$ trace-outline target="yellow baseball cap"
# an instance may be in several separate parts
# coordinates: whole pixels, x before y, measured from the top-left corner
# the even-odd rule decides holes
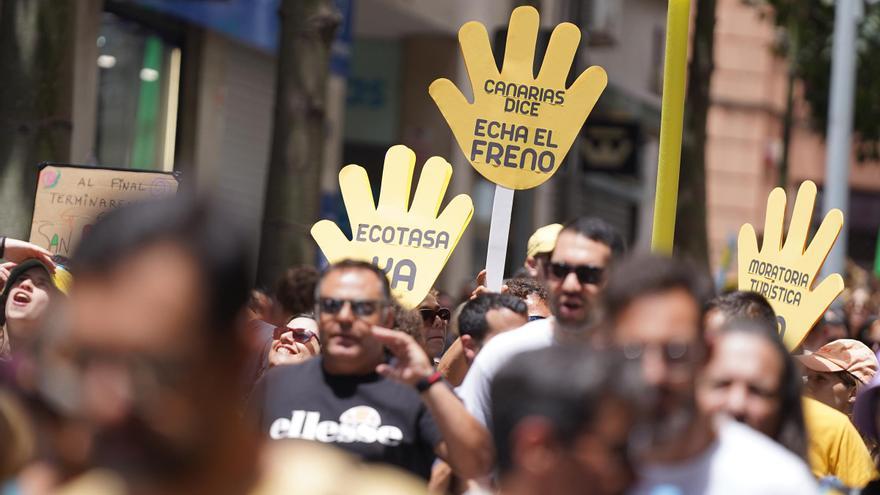
[[[527,247],[527,256],[532,257],[538,255],[552,252],[555,246],[557,237],[563,226],[558,223],[547,225],[537,229],[528,240]]]

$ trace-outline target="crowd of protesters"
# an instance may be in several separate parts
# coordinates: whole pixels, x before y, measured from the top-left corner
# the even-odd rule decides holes
[[[718,294],[701,272],[685,260],[628,252],[620,234],[607,222],[590,216],[540,228],[526,243],[527,257],[498,293],[485,288],[483,272],[461,302],[433,289],[415,309],[403,308],[394,299],[386,275],[372,264],[349,259],[326,267],[291,266],[271,289],[252,288],[248,241],[228,224],[221,205],[181,195],[170,201],[129,205],[102,216],[67,260],[19,239],[0,238],[0,303],[0,494],[411,494],[749,494],[880,493],[880,365],[880,322],[871,278],[857,279],[791,354],[781,342],[773,309],[759,294],[737,291]]]

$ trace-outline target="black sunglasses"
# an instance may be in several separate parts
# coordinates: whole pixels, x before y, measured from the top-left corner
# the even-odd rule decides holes
[[[563,263],[550,263],[548,266],[549,273],[555,278],[563,280],[573,271],[581,284],[598,284],[602,281],[604,270],[603,268],[590,265],[579,265],[575,266]]]
[[[428,323],[432,323],[437,316],[442,320],[449,321],[451,317],[451,313],[449,309],[441,307],[435,310],[430,308],[425,308],[419,309],[420,314],[424,322]]]
[[[346,303],[350,304],[352,312],[356,315],[362,317],[370,316],[376,313],[382,307],[383,303],[377,300],[354,300],[330,298],[320,298],[318,302],[320,312],[336,315],[342,310]]]

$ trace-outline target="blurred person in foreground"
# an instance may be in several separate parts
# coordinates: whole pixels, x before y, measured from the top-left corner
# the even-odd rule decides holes
[[[795,356],[804,369],[805,395],[817,400],[847,415],[851,414],[853,404],[859,389],[870,382],[878,370],[878,360],[872,351],[860,341],[849,339],[839,339],[824,345],[813,353]]]
[[[713,357],[703,376],[700,393],[700,406],[711,411],[723,410],[769,436],[793,452],[803,457],[803,428],[806,428],[807,458],[814,476],[820,479],[832,477],[851,487],[863,486],[872,475],[871,461],[867,449],[853,426],[845,415],[822,403],[803,395],[801,371],[791,355],[775,341],[779,340],[775,314],[766,299],[756,293],[737,291],[716,298],[709,303],[706,317],[707,327],[706,332],[720,337],[713,349]],[[767,370],[780,370],[778,395],[774,396],[760,393],[772,389],[773,375]],[[776,366],[770,352],[774,348],[781,359],[781,369]],[[774,428],[772,411],[778,411],[780,424]],[[794,396],[801,402],[797,407],[791,403]],[[770,341],[760,335],[763,329]],[[764,341],[760,345],[755,339]]]
[[[650,410],[652,432],[640,461],[639,472],[640,480],[632,493],[648,495],[666,489],[669,493],[692,494],[799,494],[816,493],[815,483],[805,463],[795,455],[762,434],[738,422],[700,410],[696,403],[696,379],[711,355],[703,338],[704,308],[709,294],[707,281],[692,265],[674,259],[652,256],[637,256],[621,262],[612,272],[604,294],[607,342],[621,350],[626,358],[640,362],[644,381],[653,394]]]
[[[470,413],[482,424],[490,426],[490,384],[497,371],[510,359],[522,352],[553,346],[588,342],[594,335],[595,306],[606,282],[606,272],[614,260],[622,256],[625,249],[622,237],[611,225],[598,218],[582,217],[567,224],[557,236],[555,247],[540,276],[549,290],[553,317],[530,322],[517,329],[499,335],[486,344],[474,360],[458,392]]]
[[[527,352],[503,366],[496,376],[491,389],[493,434],[498,460],[499,493],[507,495],[570,494],[590,493],[600,495],[622,494],[634,481],[630,439],[646,398],[636,365],[611,351],[593,351],[582,346],[556,347]]]
[[[236,405],[240,392],[236,385],[244,358],[243,315],[249,292],[247,246],[242,237],[230,229],[225,217],[208,205],[180,197],[163,203],[144,203],[115,210],[99,220],[77,248],[72,262],[78,275],[61,318],[61,326],[41,364],[41,393],[61,409],[88,422],[95,431],[91,465],[99,469],[84,475],[67,488],[74,493],[124,493],[151,494],[174,493],[247,493],[258,477],[259,437],[242,422]]]
[[[233,385],[244,361],[244,317],[248,291],[247,242],[228,226],[227,216],[205,204],[179,196],[170,202],[133,205],[114,211],[98,222],[76,250],[74,265],[82,276],[78,277],[55,337],[42,362],[41,394],[70,414],[88,420],[95,432],[90,471],[53,492],[61,495],[270,494],[292,493],[421,494],[418,482],[391,470],[363,469],[354,461],[315,445],[266,445],[241,416],[237,403],[240,391]],[[306,474],[290,476],[291,464]]]
[[[427,480],[435,456],[447,461],[457,473],[465,477],[482,475],[490,469],[488,432],[468,414],[438,373],[434,371],[432,362],[414,339],[405,333],[387,329],[393,322],[392,298],[387,278],[383,272],[372,264],[358,261],[342,261],[327,268],[322,274],[316,289],[316,312],[322,349],[321,356],[300,365],[273,368],[258,382],[249,407],[261,429],[271,440],[306,439],[336,446],[369,461],[395,465]]]
[[[460,337],[456,344],[461,346],[461,353],[450,352],[445,354],[438,365],[438,369],[452,386],[460,386],[474,360],[484,345],[497,335],[522,326],[528,321],[526,303],[521,299],[508,293],[484,293],[468,301],[462,306],[459,316],[458,325]],[[458,355],[458,359],[451,358]]]
[[[807,438],[801,404],[801,374],[797,365],[787,351],[777,333],[775,319],[755,318],[728,321],[719,329],[711,345],[711,359],[700,376],[697,396],[700,407],[709,414],[721,413],[747,425],[771,438],[802,459],[806,459],[807,447]]]

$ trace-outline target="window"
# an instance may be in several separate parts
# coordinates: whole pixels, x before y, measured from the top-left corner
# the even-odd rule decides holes
[[[95,147],[96,159],[99,165],[148,170],[173,170],[180,77],[181,50],[157,33],[139,24],[111,13],[104,13],[97,42],[99,55],[97,61],[99,69],[98,90],[97,127]]]

